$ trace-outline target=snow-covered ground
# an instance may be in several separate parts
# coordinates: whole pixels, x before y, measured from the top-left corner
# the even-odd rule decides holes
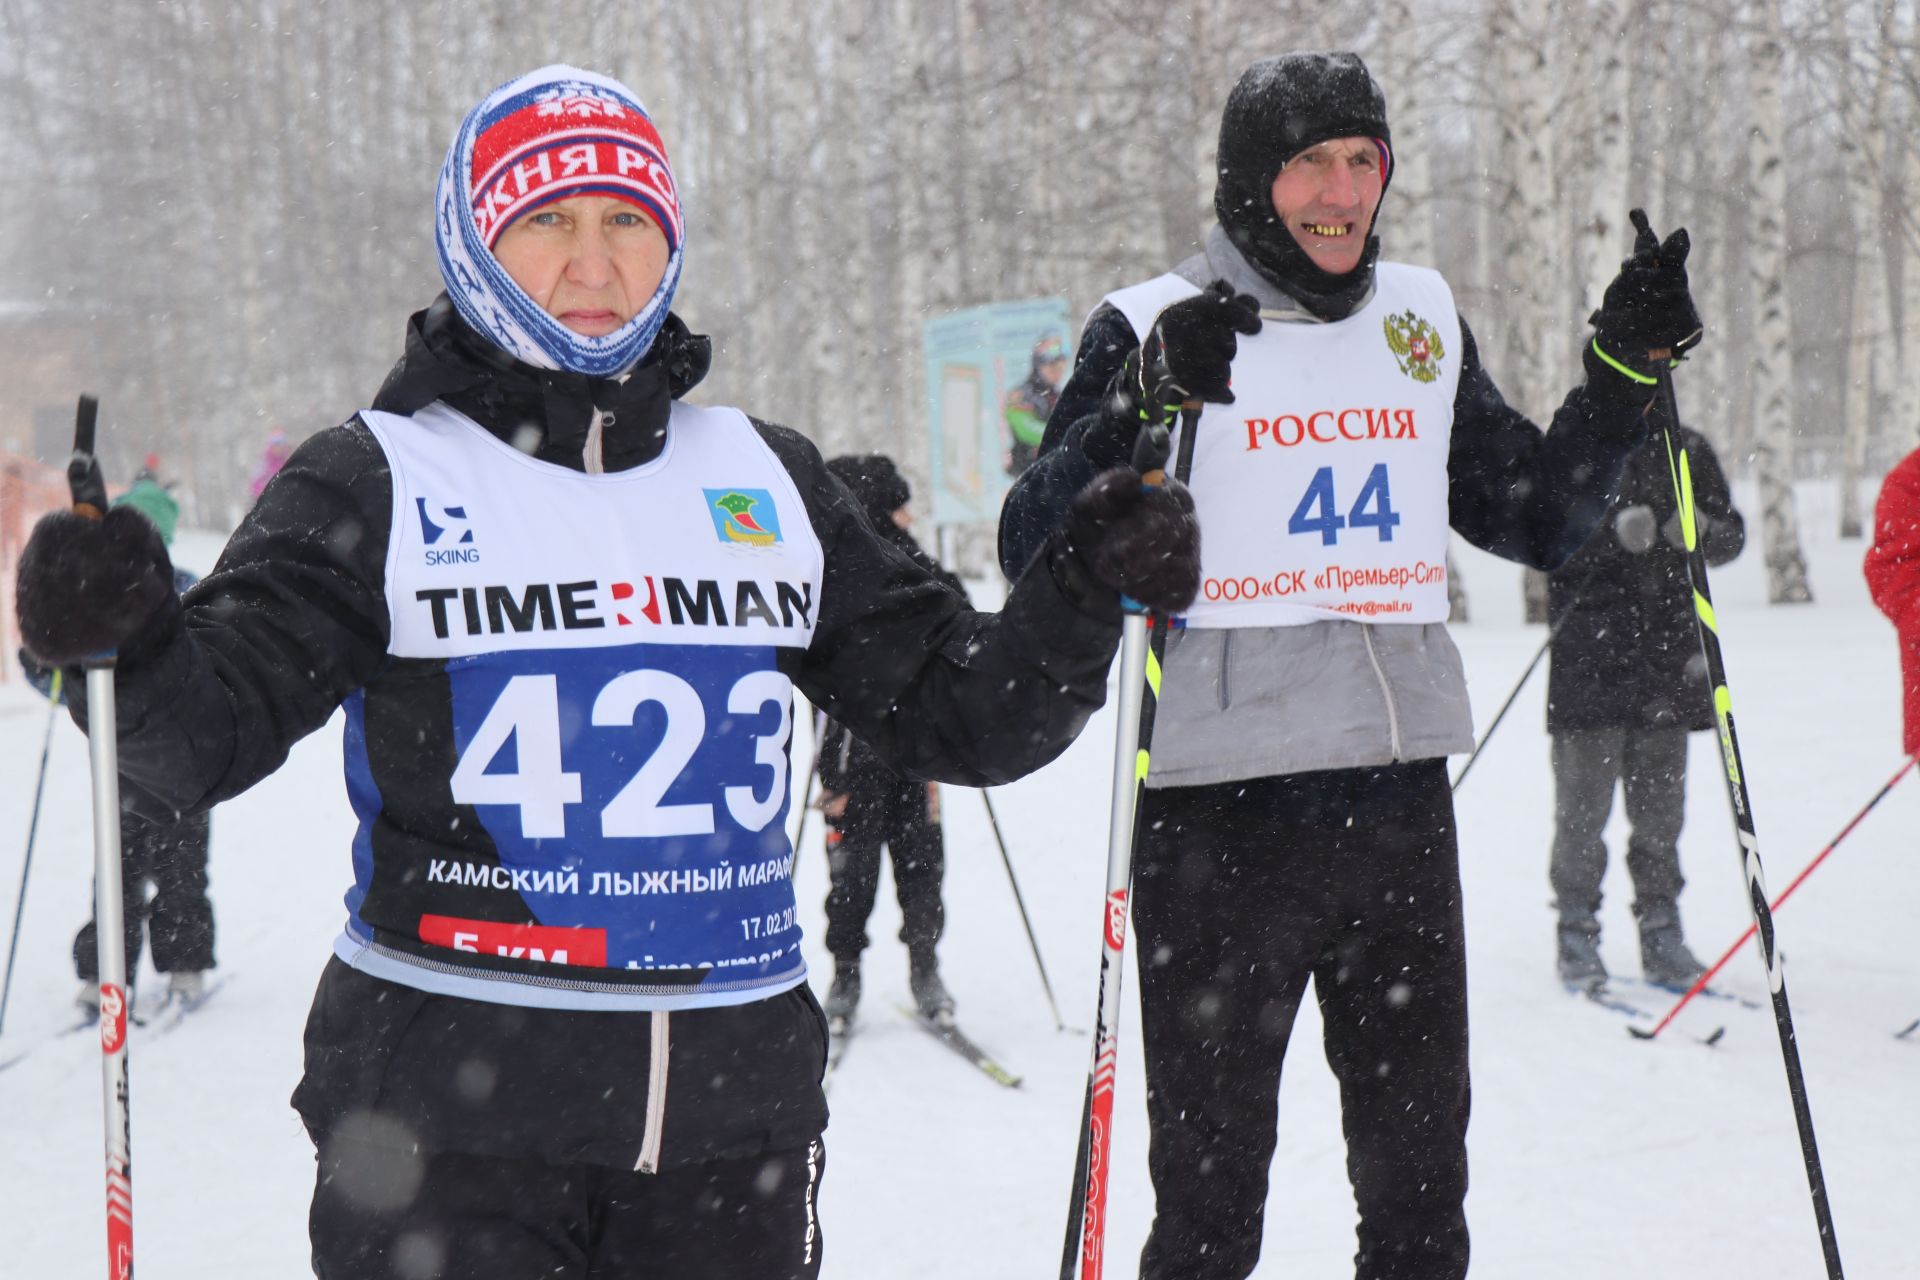
[[[1824,1274],[1771,1014],[1698,1000],[1675,1030],[1728,1032],[1711,1050],[1677,1034],[1641,1044],[1620,1017],[1565,997],[1552,978],[1546,858],[1552,804],[1539,673],[1459,795],[1471,967],[1475,1084],[1470,1211],[1477,1277],[1808,1277]],[[863,1030],[834,1083],[829,1171],[821,1195],[828,1276],[863,1278],[1051,1275],[1056,1267],[1089,1046],[1085,1031],[1055,1031],[978,795],[948,788],[947,970],[965,1028],[1026,1078],[1013,1092],[991,1083],[896,1015],[907,991],[896,909],[885,901],[874,919]],[[136,1237],[143,1280],[303,1276],[312,1152],[287,1100],[300,1070],[300,1031],[311,989],[339,925],[350,838],[335,720],[270,780],[216,813],[213,873],[225,989],[176,1035],[133,1040]],[[1920,907],[1920,783],[1899,787],[1779,914],[1779,933],[1842,1254],[1854,1276],[1920,1276],[1909,1217],[1920,1200],[1920,1035],[1901,1043],[1892,1034],[1920,1016],[1920,966],[1910,925]],[[1892,631],[1868,603],[1858,570],[1862,544],[1836,542],[1830,488],[1806,486],[1801,503],[1817,605],[1767,608],[1757,549],[1716,575],[1716,593],[1764,858],[1777,893],[1900,764],[1898,675]],[[0,1078],[0,1277],[96,1274],[103,1247],[98,1056],[87,1036],[48,1043]],[[1095,988],[1112,720],[1103,715],[1057,765],[994,796],[1068,1024],[1089,1025]],[[1304,1004],[1286,1077],[1261,1277],[1350,1275],[1353,1216],[1332,1079],[1317,1048],[1317,1014]],[[89,908],[85,742],[59,724],[1,1059],[49,1035],[70,1018],[69,940]],[[1747,923],[1739,864],[1711,736],[1694,737],[1682,907],[1696,950],[1711,960]],[[1456,630],[1484,725],[1545,634],[1519,622],[1517,569],[1463,550],[1476,620]],[[1131,964],[1114,1147],[1113,1273],[1128,1276],[1151,1214]],[[11,907],[46,714],[42,701],[18,684],[0,687],[0,894]],[[1637,969],[1624,869],[1616,852],[1605,913],[1604,955],[1618,973]],[[797,881],[817,977],[824,878],[817,819],[809,825]],[[1729,969],[1726,987],[1763,998],[1764,978],[1750,948]],[[204,569],[216,544],[187,534],[181,560]]]

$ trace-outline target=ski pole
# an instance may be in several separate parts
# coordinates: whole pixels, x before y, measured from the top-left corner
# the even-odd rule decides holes
[[[1555,623],[1541,644],[1459,772],[1452,781],[1450,791],[1457,792],[1485,747],[1547,653],[1560,627],[1560,623]],[[1562,616],[1562,622],[1570,615],[1570,611]]]
[[[1599,562],[1595,561],[1584,574],[1542,643],[1451,784],[1450,791],[1457,792],[1476,761],[1541,662],[1549,652],[1551,644],[1565,624],[1576,612],[1599,567]]]
[[[1694,596],[1696,628],[1707,666],[1737,840],[1741,848],[1747,895],[1769,984],[1773,1011],[1822,1249],[1829,1280],[1844,1280],[1796,1037],[1765,886],[1754,819],[1738,742],[1726,673],[1709,586],[1704,549],[1700,546],[1688,456],[1678,438],[1679,416],[1670,367],[1662,367],[1654,380],[1658,387],[1657,400],[1664,418],[1665,441],[1684,535],[1688,573]],[[1645,214],[1635,210],[1636,228],[1648,234]],[[1663,351],[1651,353],[1665,365],[1677,353]]]
[[[802,803],[792,842],[793,851],[797,859],[800,852],[809,813],[811,809],[818,773],[821,733],[824,717],[817,714],[811,720],[813,731],[812,757],[802,790]]]
[[[1913,767],[1917,760],[1910,757],[1902,766],[1852,818],[1845,826],[1769,905],[1769,912],[1776,911]],[[1715,976],[1727,965],[1756,930],[1756,924],[1749,924],[1744,932],[1721,955],[1717,961],[1696,980],[1651,1030],[1643,1031],[1637,1027],[1629,1028],[1638,1038],[1650,1040],[1658,1036],[1691,1001],[1707,987]]]
[[[91,655],[85,662],[95,850],[95,917],[100,1004],[99,1015],[105,1133],[108,1275],[114,1280],[131,1280],[133,1268],[128,1027],[130,1011],[127,984],[121,866],[114,653]],[[98,401],[83,394],[78,405],[74,450],[67,469],[75,514],[95,521],[103,518],[109,503],[94,447]]]
[[[1086,1280],[1100,1280],[1103,1268],[1122,973],[1131,884],[1132,858],[1141,833],[1141,810],[1169,621],[1164,615],[1153,615],[1150,631],[1146,613],[1136,602],[1122,601],[1126,609],[1122,634],[1106,893],[1103,904],[1101,968],[1092,1057],[1086,1089],[1061,1272],[1062,1280]],[[1133,462],[1147,485],[1163,485],[1169,445],[1166,428],[1156,425],[1141,432]],[[1189,475],[1200,404],[1190,401],[1182,410],[1175,478],[1183,484]]]
[[[1042,958],[1033,926],[1017,881],[1010,855],[989,791],[981,787],[980,792],[989,820],[1030,945],[1048,1003],[1055,1019],[1057,1031],[1065,1031],[1065,1026],[1060,1014]]]
[[[12,930],[4,978],[0,978],[0,1029],[4,1029],[4,1022],[10,996],[11,977],[14,969],[28,883],[49,762],[51,739],[61,703],[63,671],[55,669],[48,694],[50,703],[25,849],[20,888]]]

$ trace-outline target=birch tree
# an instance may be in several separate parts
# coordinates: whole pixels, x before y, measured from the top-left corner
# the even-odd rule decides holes
[[[1852,299],[1841,455],[1839,521],[1841,538],[1860,539],[1863,525],[1859,488],[1873,418],[1879,403],[1888,359],[1884,349],[1891,329],[1883,235],[1886,184],[1882,180],[1886,150],[1884,111],[1892,65],[1882,41],[1871,47],[1873,69],[1860,68],[1847,32],[1845,0],[1832,0],[1830,15],[1843,70],[1838,83],[1841,120],[1839,151],[1846,170],[1847,199],[1842,203],[1849,242],[1852,246]],[[1884,35],[1890,28],[1893,0],[1878,0],[1875,27]],[[1871,89],[1862,96],[1860,82],[1870,77]]]
[[[1503,165],[1501,185],[1511,213],[1492,234],[1508,247],[1510,321],[1506,333],[1508,399],[1537,420],[1553,403],[1558,364],[1549,353],[1553,335],[1563,332],[1555,266],[1564,260],[1559,251],[1560,223],[1554,201],[1554,157],[1551,113],[1557,90],[1549,57],[1551,32],[1560,14],[1559,0],[1547,0],[1539,6],[1496,0],[1489,16],[1494,63],[1493,92]],[[1530,622],[1545,621],[1547,612],[1546,576],[1531,570],[1524,578],[1525,615]]]
[[[1789,248],[1786,216],[1785,120],[1780,91],[1786,57],[1779,0],[1753,0],[1754,30],[1748,41],[1750,117],[1748,156],[1754,220],[1749,260],[1756,315],[1754,459],[1761,506],[1761,534],[1771,603],[1800,603],[1812,600],[1798,529],[1794,491],[1793,350],[1787,275]]]

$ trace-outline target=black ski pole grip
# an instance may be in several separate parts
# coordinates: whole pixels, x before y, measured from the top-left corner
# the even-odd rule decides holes
[[[1148,487],[1161,487],[1167,480],[1166,468],[1172,453],[1170,430],[1163,424],[1152,424],[1143,429],[1137,437],[1132,458],[1132,465],[1141,475],[1143,484]],[[1182,406],[1183,411],[1195,417],[1203,406],[1200,401],[1187,401]]]
[[[1167,479],[1165,469],[1171,455],[1171,439],[1169,430],[1165,425],[1153,424],[1143,428],[1136,439],[1132,459],[1133,468],[1141,475],[1143,486],[1158,487],[1163,485]]]
[[[108,506],[105,484],[95,451],[98,402],[94,396],[82,394],[78,403],[73,451],[68,464],[67,471],[74,513],[97,521],[103,518]]]

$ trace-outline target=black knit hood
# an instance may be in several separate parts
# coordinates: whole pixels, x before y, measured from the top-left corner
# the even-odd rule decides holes
[[[849,488],[877,528],[890,529],[892,512],[907,505],[911,497],[910,486],[891,458],[881,454],[858,454],[835,457],[827,462],[827,468]]]
[[[1273,209],[1271,189],[1282,166],[1301,151],[1332,138],[1356,136],[1376,138],[1390,149],[1384,165],[1382,199],[1391,176],[1391,141],[1383,92],[1356,54],[1339,52],[1286,54],[1257,61],[1244,72],[1230,94],[1222,118],[1217,155],[1216,214],[1229,239],[1263,276],[1324,321],[1345,318],[1370,295],[1380,244],[1370,225],[1361,262],[1351,271],[1337,276],[1316,266]]]

